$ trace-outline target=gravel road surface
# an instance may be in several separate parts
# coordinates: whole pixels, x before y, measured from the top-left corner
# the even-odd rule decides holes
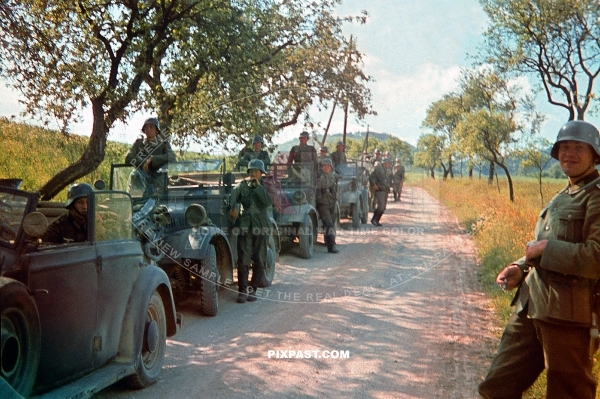
[[[201,317],[192,302],[177,308],[184,316],[184,328],[169,341],[163,371],[157,384],[140,391],[127,390],[118,384],[99,393],[95,398],[142,398],[146,399],[193,398],[478,398],[476,387],[483,377],[491,360],[495,329],[489,304],[477,285],[475,247],[470,237],[462,231],[455,217],[421,188],[405,187],[401,202],[388,202],[388,209],[381,220],[383,228],[366,224],[353,231],[350,221],[342,221],[342,228],[338,233],[339,254],[328,254],[321,235],[312,260],[301,259],[289,252],[281,255],[272,286],[262,291],[260,300],[253,303],[237,304],[235,287],[221,292],[219,314],[213,318]]]

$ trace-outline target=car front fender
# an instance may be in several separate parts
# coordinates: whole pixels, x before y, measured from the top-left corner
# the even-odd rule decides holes
[[[142,342],[139,338],[142,336],[145,326],[147,308],[149,300],[155,290],[159,292],[165,308],[165,314],[167,321],[167,336],[174,336],[177,330],[175,306],[169,280],[165,272],[157,266],[149,265],[142,265],[140,273],[134,285],[130,296],[122,326],[121,333],[121,338],[117,360],[120,362],[129,363],[135,361],[137,355],[140,351]]]

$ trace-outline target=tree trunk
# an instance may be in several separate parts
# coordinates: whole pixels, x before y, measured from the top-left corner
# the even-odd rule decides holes
[[[509,195],[510,201],[514,203],[514,191],[512,179],[510,173],[508,169],[505,165],[501,163],[497,163],[505,172],[507,177],[509,189]]]
[[[492,185],[494,180],[495,166],[493,162],[490,162],[488,180],[488,184]]]
[[[94,118],[93,127],[88,145],[79,160],[69,166],[58,173],[39,189],[41,200],[50,200],[69,184],[97,169],[103,160],[105,155],[107,137],[109,129],[104,119],[103,110],[103,101],[99,100],[92,100],[92,106]]]
[[[433,179],[435,179],[435,176],[434,167],[431,167],[430,170],[430,177]]]

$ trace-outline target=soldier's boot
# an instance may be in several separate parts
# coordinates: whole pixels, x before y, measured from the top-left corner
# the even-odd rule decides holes
[[[336,245],[335,240],[335,236],[334,234],[330,234],[326,236],[327,240],[326,239],[327,243],[328,251],[330,253],[339,253],[339,250]]]
[[[380,220],[383,214],[383,211],[379,210],[377,211],[376,224],[378,226],[382,226],[382,223],[381,225]]]
[[[251,286],[247,288],[249,293],[247,299],[250,303],[257,300],[256,292],[257,292],[259,282],[262,280],[264,273],[263,269],[259,267],[255,266],[253,268]]]
[[[379,212],[378,210],[374,210],[373,213],[372,220],[371,218],[371,223],[375,226],[377,226],[377,217]]]
[[[238,267],[238,290],[237,303],[245,303],[248,298],[248,269],[243,269]]]

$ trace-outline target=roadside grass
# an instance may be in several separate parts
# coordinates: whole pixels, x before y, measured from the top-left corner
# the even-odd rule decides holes
[[[501,291],[495,283],[496,276],[503,267],[524,255],[525,244],[534,238],[533,233],[538,216],[542,208],[538,182],[535,178],[517,177],[514,182],[515,203],[509,202],[508,185],[505,179],[489,185],[486,179],[460,177],[443,181],[439,179],[434,180],[417,173],[409,173],[407,177],[407,184],[421,187],[445,205],[456,215],[466,232],[473,235],[477,249],[479,266],[478,279],[483,289],[491,300],[497,315],[498,326],[503,329],[513,309],[509,305],[516,291]],[[561,189],[566,185],[566,179],[544,179],[543,184],[544,205]],[[524,395],[526,399],[545,399],[546,378],[545,371]],[[597,361],[600,351],[595,356],[594,374],[598,375],[600,365]],[[600,389],[595,398],[600,399]]]

